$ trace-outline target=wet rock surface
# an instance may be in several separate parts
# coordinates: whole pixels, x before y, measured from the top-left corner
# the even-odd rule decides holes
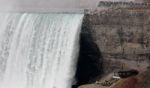
[[[94,80],[102,74],[103,70],[102,66],[103,58],[101,54],[101,52],[97,45],[94,41],[92,35],[91,35],[89,27],[87,25],[89,24],[85,23],[84,22],[82,29],[84,30],[85,28],[86,32],[82,32],[80,36],[81,36],[80,43],[80,47],[79,58],[77,66],[76,78],[77,80],[77,85],[81,85],[82,84],[94,82]]]

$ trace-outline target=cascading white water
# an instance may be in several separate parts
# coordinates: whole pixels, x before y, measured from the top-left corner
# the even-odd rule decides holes
[[[0,13],[0,88],[71,88],[72,83],[74,74],[75,74],[75,68],[79,47],[79,36],[81,24],[82,22],[83,14],[58,14],[42,13],[44,14],[38,13]]]

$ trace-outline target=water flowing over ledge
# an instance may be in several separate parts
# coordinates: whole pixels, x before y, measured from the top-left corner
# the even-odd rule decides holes
[[[39,13],[0,13],[0,88],[71,88],[72,83],[74,75],[76,70],[75,65],[76,65],[79,48],[79,39],[80,29],[82,22],[83,14],[57,14],[43,13],[45,14]]]

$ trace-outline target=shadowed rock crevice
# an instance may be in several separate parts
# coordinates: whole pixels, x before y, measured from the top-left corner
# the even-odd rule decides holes
[[[77,68],[76,76],[77,84],[76,86],[88,83],[91,83],[96,80],[95,79],[99,78],[103,71],[102,67],[103,59],[100,51],[98,47],[95,43],[92,37],[91,33],[89,29],[90,27],[90,23],[89,25],[87,20],[85,24],[85,21],[83,24],[82,31],[80,37],[80,49],[78,61]],[[75,86],[72,88],[76,88]],[[87,26],[88,24],[88,28]]]

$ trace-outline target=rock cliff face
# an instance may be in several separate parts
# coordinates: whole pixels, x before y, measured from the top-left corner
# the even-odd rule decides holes
[[[89,83],[108,75],[119,70],[132,69],[137,69],[140,73],[140,75],[144,77],[145,81],[144,88],[149,88],[150,84],[150,75],[149,77],[150,71],[149,73],[150,67],[149,69],[150,61],[150,12],[148,11],[134,11],[126,9],[121,9],[115,10],[111,9],[106,11],[88,14],[85,16],[81,35],[81,49],[77,73],[77,78],[80,85],[83,84]]]

